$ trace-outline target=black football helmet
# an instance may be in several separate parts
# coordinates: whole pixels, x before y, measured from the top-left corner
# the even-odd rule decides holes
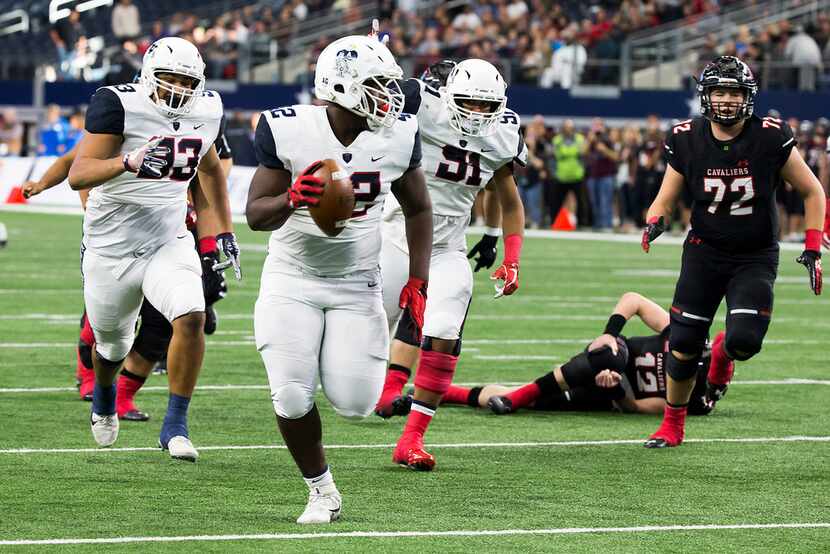
[[[457,65],[458,61],[450,58],[446,58],[432,64],[425,69],[420,78],[421,80],[434,89],[438,89],[446,85],[447,79],[452,70]]]
[[[757,83],[748,65],[736,57],[732,56],[720,56],[705,66],[697,83],[697,90],[700,96],[701,114],[709,120],[725,126],[731,126],[752,116],[754,106],[754,101],[758,88]],[[729,102],[711,102],[711,91],[719,88],[735,88],[744,91],[744,98],[741,103]]]

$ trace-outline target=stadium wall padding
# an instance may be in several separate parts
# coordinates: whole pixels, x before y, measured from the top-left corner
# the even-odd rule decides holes
[[[697,114],[697,102],[692,91],[618,90],[614,88],[585,88],[571,92],[561,89],[545,89],[516,85],[509,88],[509,107],[523,116],[539,114],[547,116],[572,117],[593,117],[639,119],[655,112],[664,118],[684,118]],[[208,88],[214,87],[220,92],[226,109],[259,110],[308,101],[308,95],[298,85],[255,85],[254,84],[224,83],[208,83]],[[827,93],[795,91],[764,91],[758,94],[755,112],[763,116],[770,109],[776,109],[785,117],[814,120],[828,115]],[[45,102],[71,106],[87,103],[100,83],[72,82],[46,83]],[[0,85],[0,105],[32,106],[33,98],[32,83],[24,81],[2,81]]]

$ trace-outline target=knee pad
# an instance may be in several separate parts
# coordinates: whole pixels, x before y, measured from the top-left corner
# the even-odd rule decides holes
[[[142,317],[142,322],[132,348],[139,354],[147,360],[151,362],[157,362],[164,358],[167,352],[172,335],[172,327],[163,317],[155,318],[146,318]]]
[[[627,344],[622,338],[617,337],[618,353],[614,354],[610,347],[604,347],[591,351],[587,351],[588,362],[595,375],[606,369],[618,372],[623,373],[627,365],[629,356]]]
[[[433,337],[425,336],[420,346],[422,351],[432,351],[433,349],[432,345]],[[460,356],[461,349],[462,345],[462,340],[460,338],[455,341],[455,346],[450,354],[456,357]]]
[[[670,350],[691,354],[699,354],[705,349],[708,330],[706,327],[688,325],[672,320],[670,330],[669,344]]]
[[[285,419],[298,419],[304,416],[313,408],[314,404],[313,391],[302,385],[297,383],[286,383],[275,388],[271,394],[272,401],[276,415]]]
[[[758,318],[747,318],[727,322],[727,329],[724,343],[724,347],[728,355],[735,360],[740,361],[744,361],[749,359],[760,351],[769,321],[764,321]]]
[[[699,353],[687,360],[682,360],[676,357],[672,350],[669,354],[669,358],[667,364],[667,372],[670,377],[676,381],[685,381],[697,375],[699,363],[702,355]]]
[[[95,333],[96,340],[95,345],[95,350],[101,358],[109,361],[122,360],[127,356],[132,346],[134,339],[134,333],[131,327],[126,329],[116,329],[112,331],[104,331],[96,330]]]
[[[414,381],[415,386],[442,395],[446,392],[451,384],[458,358],[458,357],[451,354],[440,353],[429,350],[422,350],[421,356]]]
[[[419,347],[420,343],[415,334],[415,326],[409,313],[409,310],[404,310],[399,320],[394,337],[395,339],[412,346]]]
[[[360,420],[365,418],[372,414],[376,403],[373,402],[363,406],[348,406],[344,407],[338,406],[333,406],[335,413],[344,418],[352,420]]]

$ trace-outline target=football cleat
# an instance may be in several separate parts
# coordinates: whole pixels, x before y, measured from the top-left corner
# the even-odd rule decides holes
[[[393,455],[393,463],[417,471],[431,471],[434,467],[436,463],[435,457],[424,450],[423,445],[422,437],[418,436],[411,440],[407,440],[406,435],[403,435],[396,446]]]
[[[379,402],[375,410],[375,414],[385,419],[395,416],[405,416],[409,414],[411,410],[412,398],[409,394],[406,396],[398,396],[392,399],[392,401],[383,405],[382,406]]]
[[[217,327],[218,319],[215,309],[212,304],[205,307],[205,314],[204,333],[207,335],[211,335],[215,333]]]
[[[489,399],[487,404],[493,413],[499,415],[506,415],[513,412],[512,402],[507,396],[494,396]]]
[[[300,517],[296,520],[298,524],[322,524],[334,522],[340,518],[342,504],[342,500],[338,491],[335,489],[330,493],[324,494],[317,492],[310,492],[306,508]]]
[[[661,425],[661,427],[642,445],[646,448],[665,448],[678,446],[682,443],[684,432],[682,428],[678,429],[675,429],[665,425]]]
[[[150,415],[137,409],[132,409],[118,414],[118,418],[121,420],[132,421],[147,421],[150,419]]]
[[[157,363],[153,370],[153,375],[167,375],[167,364],[166,366],[167,361],[165,357]]]
[[[106,415],[101,415],[91,412],[90,421],[92,433],[97,444],[102,447],[108,447],[115,443],[117,439],[119,428],[118,418],[116,414]]]
[[[159,445],[163,450],[167,450],[172,458],[186,461],[195,462],[198,458],[199,455],[189,438],[182,435],[178,435],[169,439],[166,448],[159,440]]]

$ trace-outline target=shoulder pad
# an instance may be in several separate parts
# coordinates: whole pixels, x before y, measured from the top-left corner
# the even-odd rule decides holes
[[[135,88],[130,85],[117,85],[119,86],[102,87],[97,90],[91,100],[86,114],[85,127],[87,132],[95,134],[104,134],[123,135],[124,130],[125,111],[119,88],[129,87],[135,93]]]

